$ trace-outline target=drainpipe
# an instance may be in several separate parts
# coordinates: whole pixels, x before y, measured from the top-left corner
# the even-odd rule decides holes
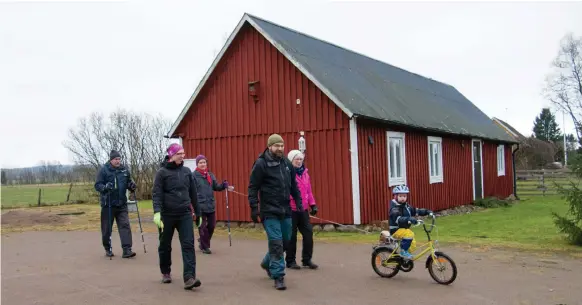
[[[514,195],[518,201],[519,199],[519,198],[517,194],[517,181],[515,163],[515,155],[517,151],[518,151],[520,147],[519,143],[517,143],[517,147],[516,149],[512,151],[512,159],[513,175],[513,179],[514,187],[513,185],[514,191]]]

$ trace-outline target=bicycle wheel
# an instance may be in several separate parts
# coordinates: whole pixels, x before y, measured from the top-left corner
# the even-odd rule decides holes
[[[373,253],[371,259],[371,263],[375,273],[382,277],[386,278],[390,278],[395,276],[400,270],[400,260],[397,258],[391,257],[392,252],[388,249],[379,249]],[[392,270],[386,272],[382,271],[383,269]]]
[[[436,261],[431,257],[427,264],[428,270],[431,277],[438,283],[444,285],[448,285],[455,281],[457,274],[457,268],[455,262],[447,255],[443,253],[438,252],[435,253]],[[451,266],[450,269],[452,272],[451,276],[441,278],[436,276],[436,272],[443,273],[448,269],[446,266],[448,262]]]

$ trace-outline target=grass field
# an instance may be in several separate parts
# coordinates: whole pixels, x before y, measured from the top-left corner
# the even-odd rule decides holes
[[[5,186],[1,186],[0,192],[1,198],[1,204],[2,208],[10,208],[36,206],[38,203],[39,189],[41,190],[41,205],[52,205],[65,203],[69,189],[69,184],[42,184],[38,185],[27,185]],[[92,186],[87,184],[74,184],[71,193],[69,200],[74,201],[80,200],[87,201],[97,201],[90,196],[95,196],[95,194],[91,194]]]
[[[565,201],[557,196],[533,196],[520,198],[523,199],[510,207],[489,209],[469,214],[455,215],[437,218],[436,227],[433,237],[444,243],[482,247],[504,247],[524,250],[569,252],[571,254],[582,257],[582,247],[570,246],[553,224],[552,211],[562,214],[567,212],[568,207]],[[56,225],[37,224],[28,228],[7,226],[3,225],[3,232],[30,230],[99,230],[99,206],[95,204],[70,205],[34,208],[25,209],[26,211],[79,212],[84,212],[83,216],[75,216],[73,221],[66,224]],[[379,233],[375,232],[370,234],[330,232],[318,232],[314,238],[319,241],[362,243],[373,243],[377,241]],[[156,229],[151,221],[153,214],[151,201],[141,201],[139,207],[145,232],[154,233]],[[33,195],[14,195],[19,188],[9,188],[7,193],[2,187],[2,204],[5,205],[5,193],[13,205],[26,200]],[[236,228],[232,230],[233,238],[240,236],[254,238],[264,238],[264,233],[261,229],[253,230]],[[426,235],[420,226],[414,229],[419,246],[426,239]],[[56,187],[52,192],[54,200],[59,200],[66,192],[64,187]],[[24,194],[38,192],[38,188],[32,187],[31,191],[26,188],[22,188]],[[137,229],[136,215],[132,214],[133,228]],[[218,230],[216,235],[226,235],[225,230]]]

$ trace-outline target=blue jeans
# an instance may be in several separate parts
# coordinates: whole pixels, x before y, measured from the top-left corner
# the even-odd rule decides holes
[[[269,217],[266,217],[262,222],[268,237],[268,251],[262,261],[261,265],[268,268],[272,279],[276,279],[285,276],[284,242],[288,242],[291,238],[292,224],[292,218],[290,217],[282,219]]]

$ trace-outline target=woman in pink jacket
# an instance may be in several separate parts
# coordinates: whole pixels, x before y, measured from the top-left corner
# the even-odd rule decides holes
[[[296,262],[297,231],[299,231],[303,237],[302,258],[302,266],[317,270],[318,266],[312,262],[313,246],[313,232],[308,212],[313,216],[315,216],[318,210],[312,192],[310,178],[308,171],[304,166],[304,154],[297,150],[293,150],[288,153],[288,158],[293,165],[296,171],[296,177],[297,185],[301,193],[304,211],[297,211],[296,205],[292,197],[290,202],[292,213],[292,234],[291,239],[285,247],[287,268],[296,269],[302,269]],[[310,213],[307,209],[308,205],[311,209]]]

